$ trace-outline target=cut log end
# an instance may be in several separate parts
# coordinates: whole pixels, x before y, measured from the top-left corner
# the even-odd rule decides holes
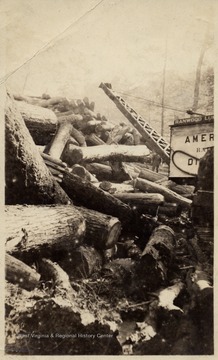
[[[105,248],[107,248],[108,249],[113,247],[117,241],[118,238],[121,232],[121,224],[119,220],[115,218],[111,218],[108,224],[108,238],[105,244]]]

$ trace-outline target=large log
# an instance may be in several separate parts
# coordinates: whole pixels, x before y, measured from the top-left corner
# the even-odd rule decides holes
[[[39,145],[46,145],[52,138],[55,133],[57,126],[58,121],[56,116],[54,112],[48,109],[43,108],[39,106],[29,104],[25,102],[16,101],[16,105],[21,114],[30,133],[33,138],[35,143]]]
[[[43,256],[51,256],[51,254],[65,252],[69,251],[80,243],[83,239],[85,231],[85,221],[80,212],[73,205],[47,206],[19,206],[6,206],[5,216],[6,244],[6,251],[18,258],[28,262],[32,261]]]
[[[192,203],[192,201],[168,189],[163,186],[144,179],[138,178],[134,180],[133,180],[135,188],[146,192],[152,192],[152,193],[156,192],[163,195],[166,201],[169,202],[179,203],[181,206],[185,207],[189,207]]]
[[[71,165],[75,163],[85,162],[89,162],[108,161],[106,160],[115,161],[144,161],[149,154],[149,150],[145,146],[141,145],[136,146],[116,145],[110,145],[106,146],[106,145],[93,146],[85,148],[77,148],[74,146],[69,145],[64,155],[63,160],[67,162]]]
[[[66,121],[62,121],[59,123],[57,131],[51,143],[49,148],[47,148],[47,154],[55,158],[60,159],[60,158],[65,147],[71,135],[72,129],[73,129],[73,125],[71,121],[67,120]]]
[[[71,199],[75,201],[79,205],[83,206],[87,208],[102,212],[103,213],[114,216],[119,218],[122,223],[127,223],[131,222],[133,214],[131,208],[113,196],[96,187],[88,181],[84,180],[77,176],[68,172],[64,172],[63,179],[61,185]]]
[[[80,165],[77,164],[73,165],[71,169],[73,170],[71,172],[76,175],[80,177],[85,180],[91,181],[93,183],[98,183],[98,181],[95,176],[90,173],[86,168]]]
[[[43,204],[62,203],[66,204],[70,202],[69,198],[59,185],[53,178],[45,164],[39,152],[36,147],[20,113],[17,109],[15,103],[8,95],[6,101],[5,126],[5,140],[6,144],[5,148],[6,160],[5,172],[6,174],[6,193],[5,198],[6,204]]]
[[[21,287],[27,290],[33,290],[39,283],[40,278],[40,274],[38,273],[32,268],[18,259],[6,253],[5,258],[5,262],[6,280],[14,284],[18,284]]]
[[[105,181],[103,180],[109,181],[113,180],[113,173],[111,167],[111,166],[103,164],[97,163],[86,163],[85,166],[88,171],[96,176],[96,178],[100,181]]]
[[[78,207],[78,209],[81,213],[86,221],[86,226],[85,237],[84,241],[89,245],[93,246],[97,249],[106,249],[111,248],[115,245],[118,240],[119,236],[121,232],[121,224],[118,218],[103,214],[97,211],[92,210],[82,207]]]
[[[147,206],[148,207],[152,205],[158,205],[163,204],[164,200],[164,199],[163,195],[155,193],[154,194],[152,193],[144,194],[146,193],[130,193],[126,192],[120,193],[117,192],[113,195],[117,198],[124,202],[136,207],[139,205]]]
[[[60,296],[71,301],[74,299],[76,293],[71,286],[68,274],[57,264],[53,262],[49,259],[43,258],[39,263],[39,269],[42,274],[42,279],[48,281],[53,281],[54,292],[53,296]]]
[[[141,170],[138,176],[140,178],[142,178],[150,181],[157,182],[155,181],[160,181],[160,184],[163,183],[161,182],[167,178],[161,174],[148,169],[143,168],[145,169]]]
[[[142,253],[142,256],[138,268],[137,273],[145,287],[150,290],[153,290],[159,287],[166,282],[168,274],[169,267],[172,262],[174,255],[174,247],[175,235],[173,230],[169,226],[161,225],[155,228],[150,237],[149,240]]]

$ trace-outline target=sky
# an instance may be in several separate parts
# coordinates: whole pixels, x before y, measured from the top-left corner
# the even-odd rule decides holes
[[[111,82],[115,90],[128,91],[150,83],[155,78],[159,78],[161,87],[164,63],[166,54],[166,76],[175,73],[182,78],[195,71],[208,24],[212,28],[214,17],[214,8],[216,0],[65,0],[0,0],[1,31],[0,39],[1,43],[3,66],[1,66],[1,85],[5,84],[15,93],[39,96],[45,92],[53,96],[59,95],[74,98],[82,98],[86,96],[97,102],[98,109],[104,111],[109,104],[102,91],[98,87],[101,82]],[[204,61],[208,64],[214,64],[214,51],[210,49],[206,52]]]

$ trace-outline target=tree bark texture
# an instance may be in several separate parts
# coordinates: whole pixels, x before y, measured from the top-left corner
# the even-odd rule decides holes
[[[39,283],[40,278],[40,274],[38,273],[32,268],[18,259],[6,253],[5,258],[5,259],[6,280],[14,284],[17,284],[21,287],[25,289],[30,291],[34,289]]]
[[[88,181],[86,181],[75,175],[74,174],[65,172],[63,178],[61,185],[71,199],[78,205],[84,206],[87,208],[95,210],[101,212],[105,214],[120,218],[119,219],[122,223],[126,223],[131,222],[133,214],[131,208],[127,205],[113,196],[98,188],[94,185]]]
[[[165,199],[166,202],[171,202],[178,203],[182,206],[185,207],[189,207],[192,203],[192,201],[168,189],[163,186],[144,179],[138,178],[134,180],[134,187],[142,191],[148,192],[152,192],[152,193],[156,192],[163,195]]]
[[[84,241],[89,245],[93,246],[97,249],[105,249],[110,248],[114,246],[118,240],[119,236],[121,232],[121,224],[118,218],[103,214],[97,211],[92,210],[82,207],[78,207],[78,211],[79,210],[83,216],[86,222],[86,226],[85,237]]]
[[[5,215],[6,243],[6,251],[10,254],[15,256],[20,259],[30,262],[40,258],[43,256],[50,256],[54,253],[62,252],[66,252],[79,245],[83,240],[85,232],[85,221],[81,214],[73,205],[47,206],[19,206],[6,206]]]
[[[32,105],[25,102],[16,101],[16,106],[18,110],[21,114],[30,133],[33,138],[34,142],[38,145],[45,145],[51,140],[55,133],[57,126],[58,121],[56,116],[53,111],[36,105]]]
[[[5,198],[6,204],[47,204],[58,203],[66,204],[70,202],[69,198],[59,185],[53,178],[45,164],[24,122],[20,113],[17,109],[13,100],[8,95],[6,101],[5,126],[5,152],[6,162],[5,166],[6,180],[6,191]]]

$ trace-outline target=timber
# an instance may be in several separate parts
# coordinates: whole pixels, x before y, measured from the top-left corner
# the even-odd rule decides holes
[[[40,274],[32,268],[18,259],[6,253],[5,258],[5,262],[6,280],[14,284],[18,284],[21,287],[25,289],[30,291],[34,289],[39,283],[40,278]]]
[[[5,213],[6,251],[10,254],[29,262],[34,260],[43,256],[51,256],[51,254],[70,250],[83,241],[85,230],[85,221],[80,212],[73,205],[43,206],[26,206],[19,205],[15,206],[6,206]]]
[[[65,298],[67,298],[72,301],[75,296],[75,292],[71,286],[68,274],[56,263],[53,262],[49,259],[43,258],[39,263],[39,268],[43,279],[48,281],[52,280],[54,284],[54,295],[57,296],[61,296]]]
[[[162,182],[162,181],[166,179],[166,177],[159,173],[157,173],[151,170],[147,169],[144,168],[144,169],[140,171],[138,177],[141,178],[151,181],[156,182],[156,181],[160,181],[161,184]]]
[[[192,201],[176,193],[169,189],[168,189],[161,185],[157,184],[145,179],[138,178],[134,180],[134,187],[142,191],[148,192],[152,192],[152,193],[156,192],[163,195],[166,201],[169,202],[179,203],[181,206],[185,207],[189,207],[192,203]]]
[[[71,169],[73,170],[71,172],[76,175],[84,179],[85,180],[91,181],[93,183],[98,183],[98,181],[95,176],[90,173],[86,168],[80,165],[77,164],[73,165]]]
[[[92,210],[82,207],[78,207],[78,209],[84,217],[86,224],[85,238],[84,241],[89,245],[93,246],[97,249],[106,249],[111,248],[117,243],[119,236],[121,232],[121,224],[118,218],[103,214],[97,211]]]
[[[160,225],[154,229],[150,237],[148,242],[143,251],[139,265],[138,271],[141,280],[148,290],[152,290],[157,288],[161,286],[167,279],[168,269],[171,263],[174,256],[174,247],[175,235],[173,230],[168,226],[164,225]]]
[[[85,167],[90,173],[94,174],[99,181],[105,181],[103,180],[109,181],[113,180],[113,173],[111,167],[111,166],[103,164],[97,163],[87,163],[86,162]]]
[[[118,145],[100,145],[88,147],[78,148],[69,144],[64,156],[62,159],[71,165],[74,163],[86,162],[111,161],[133,161],[142,162],[146,160],[146,158],[149,154],[149,150],[145,146],[141,145],[136,146]]]
[[[131,221],[133,215],[130,207],[121,201],[117,199],[113,196],[96,187],[92,183],[81,178],[71,173],[65,172],[63,178],[61,185],[71,199],[78,205],[84,206],[90,209],[102,212],[102,213],[116,217],[123,223],[127,223]]]
[[[90,134],[85,136],[85,139],[87,143],[87,145],[91,146],[96,145],[104,145],[105,143],[99,136],[94,133],[92,133]]]
[[[34,140],[37,145],[46,145],[52,138],[57,128],[58,121],[55,113],[51,110],[34,105],[29,104],[25,102],[15,101],[17,109],[21,114],[30,133]]]
[[[71,135],[71,133],[73,126],[71,122],[69,121],[62,121],[59,125],[56,133],[51,144],[49,149],[47,149],[47,154],[55,158],[60,159],[61,156],[67,142]]]
[[[164,200],[164,199],[163,195],[154,193],[155,194],[149,193],[148,194],[142,193],[128,193],[125,192],[121,193],[117,192],[113,195],[117,198],[123,201],[124,202],[129,204],[133,206],[144,205],[144,206],[157,205],[163,204]]]
[[[102,266],[103,260],[102,256],[94,247],[88,246],[81,246],[71,253],[71,257],[72,261],[68,261],[68,258],[64,259],[61,263],[62,267],[66,270],[69,275],[71,279],[78,278],[87,278],[91,276],[94,272],[100,271]]]
[[[50,204],[57,203],[62,204],[66,204],[71,202],[69,198],[59,185],[53,178],[45,164],[28,130],[20,113],[11,97],[8,94],[6,101],[5,124],[5,146],[6,162],[5,166],[6,180],[6,185],[5,200],[6,204]]]

